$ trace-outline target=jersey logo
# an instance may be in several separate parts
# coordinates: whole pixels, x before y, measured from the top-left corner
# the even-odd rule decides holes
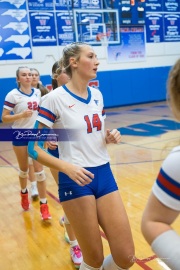
[[[98,105],[99,101],[100,100],[95,100],[93,101],[97,104],[95,105]]]
[[[68,191],[70,192],[64,192],[65,196],[70,195],[72,195],[72,191]]]
[[[71,105],[69,105],[69,108],[72,108],[75,104]]]

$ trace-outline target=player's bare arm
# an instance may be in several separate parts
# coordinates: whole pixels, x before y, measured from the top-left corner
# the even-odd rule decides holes
[[[31,117],[33,112],[30,110],[25,110],[25,111],[18,114],[11,114],[11,111],[6,109],[3,109],[2,116],[2,121],[5,123],[11,123],[22,118],[26,118]]]
[[[30,156],[34,159],[35,159],[42,164],[46,166],[64,173],[67,175],[74,181],[79,185],[82,186],[86,185],[90,183],[94,177],[92,173],[87,170],[83,168],[59,159],[51,155],[46,151],[42,142],[30,142],[28,146],[28,151]],[[38,126],[39,129],[47,128],[49,128],[41,123],[40,122]]]

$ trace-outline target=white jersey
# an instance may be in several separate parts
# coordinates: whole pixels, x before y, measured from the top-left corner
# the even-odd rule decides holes
[[[178,146],[173,149],[164,161],[161,168],[158,176],[156,181],[153,186],[153,192],[156,197],[165,205],[170,208],[175,210],[180,211],[180,146]]]
[[[29,128],[27,129],[33,128],[38,114],[38,108],[41,97],[41,93],[39,89],[35,88],[32,89],[32,93],[29,95],[22,92],[18,89],[15,88],[8,93],[5,98],[4,106],[3,107],[8,110],[12,111],[15,115],[16,114],[20,113],[28,109],[32,110],[33,112],[32,116],[27,118],[22,118],[15,121],[14,122],[12,126],[13,129],[19,128],[24,129]]]
[[[61,154],[61,159],[74,164],[85,167],[94,167],[105,164],[110,160],[107,152],[105,139],[104,126],[104,122],[105,114],[103,108],[103,99],[100,91],[92,87],[88,87],[88,98],[84,99],[70,92],[65,85],[52,91],[47,95],[44,98],[41,104],[37,120],[52,128],[56,121],[56,128],[63,130],[75,130],[76,136],[78,132],[78,139],[66,141],[61,141],[58,143]]]

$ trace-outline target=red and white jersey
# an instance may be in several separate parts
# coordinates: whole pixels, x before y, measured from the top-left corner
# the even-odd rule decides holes
[[[153,193],[162,203],[168,207],[178,211],[180,211],[180,146],[176,146],[170,153],[166,158],[163,163],[155,183],[154,182],[153,189]]]
[[[39,89],[35,88],[32,89],[32,93],[29,95],[22,92],[18,89],[15,88],[8,93],[5,98],[4,106],[3,107],[8,110],[12,111],[14,114],[18,114],[28,109],[33,111],[33,113],[31,117],[18,119],[19,120],[14,121],[12,128],[19,128],[24,129],[28,128],[33,128],[38,114],[38,108],[41,97],[41,93]]]
[[[65,85],[54,90],[44,97],[39,110],[39,114],[37,120],[50,127],[51,129],[56,121],[56,128],[63,130],[74,130],[76,135],[76,140],[71,139],[67,141],[59,141],[59,147],[61,154],[61,159],[74,164],[85,167],[94,167],[105,164],[110,160],[107,152],[105,138],[104,125],[105,113],[103,109],[103,99],[100,91],[92,87],[88,87],[88,98],[84,99],[70,92]]]

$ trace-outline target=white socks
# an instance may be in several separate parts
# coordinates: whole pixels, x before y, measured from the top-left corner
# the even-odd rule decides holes
[[[40,198],[40,203],[45,204],[47,203],[47,199],[45,198]]]
[[[78,245],[78,241],[76,240],[72,241],[69,241],[71,247],[77,246]]]
[[[151,247],[155,254],[169,267],[173,270],[180,270],[180,236],[173,230],[168,230],[160,235],[152,242]]]
[[[113,259],[111,254],[107,256],[104,260],[103,265],[103,269],[106,270],[127,270],[129,269],[125,269],[121,268],[115,264],[114,260]]]
[[[95,268],[87,265],[86,263],[82,262],[82,263],[79,270],[127,270],[129,269],[124,269],[116,265],[113,259],[111,254],[105,258],[103,264],[104,265],[99,268]]]
[[[95,268],[87,265],[86,263],[82,262],[80,267],[79,270],[103,270],[102,266],[99,268]]]

